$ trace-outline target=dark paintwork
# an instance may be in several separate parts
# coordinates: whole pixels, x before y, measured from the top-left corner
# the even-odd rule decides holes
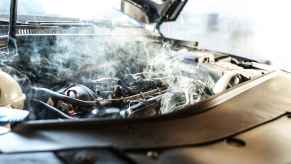
[[[291,150],[291,119],[285,116],[278,119],[254,129],[238,135],[233,137],[244,142],[245,144],[244,146],[237,144],[230,144],[225,140],[211,144],[207,145],[203,145],[194,147],[188,147],[164,150],[158,154],[158,156],[154,158],[150,158],[144,155],[148,152],[136,153],[130,153],[130,157],[134,159],[138,163],[143,163],[147,164],[152,163],[161,163],[172,164],[176,163],[191,164],[221,164],[219,163],[228,164],[291,164],[291,158],[290,154]]]
[[[289,74],[281,72],[275,72],[231,90],[208,101],[202,102],[196,106],[191,107],[194,112],[196,107],[208,109],[208,111],[198,114],[186,112],[188,116],[175,118],[166,116],[160,118],[143,120],[107,121],[100,122],[91,120],[72,122],[53,122],[49,123],[39,122],[32,122],[21,125],[16,128],[17,132],[0,136],[0,140],[5,141],[0,143],[0,147],[2,152],[26,151],[45,150],[87,146],[94,147],[105,147],[112,146],[127,150],[146,149],[156,149],[187,146],[198,146],[215,142],[251,129],[280,117],[290,111],[291,103],[291,89],[289,89],[291,84],[291,79]],[[179,112],[175,115],[180,116]]]

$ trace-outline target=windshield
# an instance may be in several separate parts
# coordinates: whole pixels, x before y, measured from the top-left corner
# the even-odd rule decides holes
[[[120,7],[120,0],[112,0],[106,1],[106,3],[94,0],[73,0],[75,1],[67,0],[31,0],[20,0],[18,3],[18,21],[22,22],[33,21],[65,21],[88,20],[98,22],[102,22],[106,21],[116,25],[131,26],[140,26],[141,24],[129,17],[123,14],[119,11]],[[0,15],[2,15],[2,19],[6,19],[9,13],[10,0],[0,0]]]

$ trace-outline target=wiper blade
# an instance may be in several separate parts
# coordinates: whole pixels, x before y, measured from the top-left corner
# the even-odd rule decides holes
[[[7,18],[8,19],[4,18],[1,18],[1,15],[0,18],[0,25],[9,25],[9,19]],[[28,24],[18,21],[15,23],[18,25],[26,25]]]
[[[88,22],[80,21],[26,21],[28,22],[24,22],[28,25],[43,25],[47,26],[54,25],[52,26],[58,25],[62,26],[63,25],[88,25]]]
[[[70,24],[87,24],[90,22],[81,20],[78,18],[59,17],[41,16],[22,15],[17,15],[17,25],[29,25],[33,24],[38,25],[44,25],[49,24],[47,25],[54,24],[59,24],[63,25]],[[0,15],[0,23],[7,24],[9,24],[9,15]]]
[[[94,24],[94,22],[86,21],[33,21],[21,22],[17,21],[16,25],[19,26],[23,25],[26,26],[24,25],[37,26],[83,26],[90,25]],[[7,20],[0,20],[0,25],[8,25],[9,23],[9,21]]]

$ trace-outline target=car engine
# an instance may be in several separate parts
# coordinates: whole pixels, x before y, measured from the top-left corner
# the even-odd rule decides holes
[[[41,39],[27,37],[19,47],[17,56],[3,53],[5,59],[0,65],[1,70],[10,74],[20,85],[26,96],[23,109],[30,112],[28,120],[71,119],[116,119],[153,117],[181,110],[186,106],[195,104],[221,93],[228,89],[250,80],[257,78],[270,71],[260,67],[257,62],[221,53],[180,46],[167,42],[162,44],[150,41],[116,41],[108,40],[98,41],[89,37],[85,39],[75,38],[53,38]],[[5,91],[5,86],[1,86],[1,91]],[[94,46],[88,44],[94,42]]]

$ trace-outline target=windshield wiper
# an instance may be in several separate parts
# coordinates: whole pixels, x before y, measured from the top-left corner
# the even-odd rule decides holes
[[[15,54],[17,53],[17,49],[16,34],[17,30],[16,32],[17,18],[17,2],[19,1],[15,0],[11,0],[10,9],[10,15],[9,24],[8,41],[8,47],[9,53]]]
[[[85,21],[68,21],[64,20],[66,21],[28,21],[24,23],[27,25],[44,26],[82,26],[93,25],[94,23],[95,22]]]

